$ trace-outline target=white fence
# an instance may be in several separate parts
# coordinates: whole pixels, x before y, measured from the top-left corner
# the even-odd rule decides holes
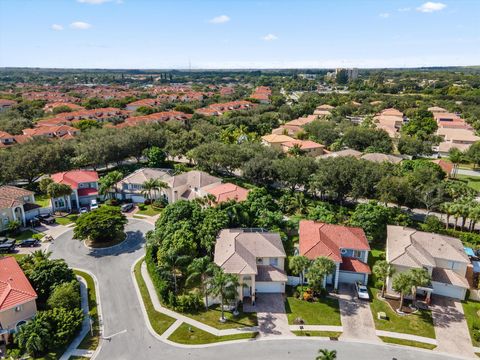
[[[287,276],[287,285],[292,286],[296,286],[300,284],[300,278],[296,276]]]

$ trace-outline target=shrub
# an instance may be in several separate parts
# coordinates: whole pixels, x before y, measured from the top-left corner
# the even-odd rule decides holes
[[[168,202],[167,200],[162,198],[163,199],[158,199],[153,202],[152,205],[153,207],[159,209],[163,209],[167,204],[168,206]]]
[[[67,283],[60,284],[55,287],[47,301],[48,307],[52,309],[55,308],[63,308],[68,310],[72,310],[81,307],[80,284],[76,279],[72,281]]]
[[[117,206],[119,205],[119,201],[116,199],[109,199],[105,201],[105,205],[110,206]]]
[[[179,311],[180,312],[196,312],[201,308],[203,307],[203,304],[198,294],[190,293],[192,294],[179,295],[176,299],[176,303],[175,310]]]
[[[34,239],[40,240],[42,239],[44,235],[42,234],[33,234],[32,237]]]
[[[144,204],[144,205],[148,205],[152,203],[152,200],[150,199],[145,199]]]
[[[146,205],[144,204],[138,204],[138,206],[139,210],[143,211],[146,210]]]
[[[306,301],[313,301],[314,297],[313,295],[313,291],[311,289],[307,289],[307,290],[303,292],[303,300]]]
[[[160,275],[158,271],[156,260],[156,255],[158,250],[157,246],[149,245],[147,248],[145,258],[146,266],[151,278],[152,282],[161,301],[166,304],[171,304],[169,300],[169,288],[168,284]]]

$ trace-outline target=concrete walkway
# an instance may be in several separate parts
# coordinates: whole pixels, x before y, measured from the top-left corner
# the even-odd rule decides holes
[[[208,325],[171,310],[162,306],[159,300],[152,281],[148,273],[145,262],[142,262],[141,273],[147,288],[153,305],[156,311],[163,313],[177,320],[172,326],[179,326],[182,322],[193,326],[216,336],[220,336],[240,334],[259,331],[259,327],[246,327],[235,329],[226,329],[220,330]],[[165,331],[169,332],[170,328]],[[147,318],[146,321],[150,321]]]
[[[369,302],[356,299],[355,293],[352,285],[348,284],[341,284],[338,293],[341,321],[343,328],[343,332],[340,339],[349,339],[362,340],[372,342],[379,342],[376,332]]]
[[[438,344],[436,350],[454,355],[468,357],[475,357],[468,328],[464,314],[462,305],[460,301],[438,296],[434,298],[434,304],[431,308],[436,337]]]

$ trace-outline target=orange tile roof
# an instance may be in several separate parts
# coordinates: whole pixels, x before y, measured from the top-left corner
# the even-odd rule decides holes
[[[242,201],[246,200],[249,192],[250,191],[246,189],[231,183],[223,183],[208,189],[207,192],[215,196],[217,203],[218,203],[230,200]]]
[[[90,182],[98,182],[99,179],[97,171],[81,170],[72,170],[65,172],[61,172],[51,175],[52,180],[57,183],[69,185],[72,189],[77,189],[79,184],[79,183]]]
[[[0,311],[6,310],[36,299],[37,295],[35,291],[31,285],[20,267],[14,257],[5,257],[0,259]]]

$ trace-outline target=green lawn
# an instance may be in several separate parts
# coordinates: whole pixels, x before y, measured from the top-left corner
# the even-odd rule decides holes
[[[424,310],[419,310],[417,313],[408,315],[400,316],[384,301],[378,299],[377,297],[378,289],[371,288],[372,296],[372,301],[370,305],[376,328],[376,329],[394,332],[410,334],[431,338],[435,338],[432,316],[430,311]],[[385,312],[387,316],[388,320],[379,320],[377,317],[377,313],[382,311]]]
[[[79,346],[80,349],[94,350],[98,347],[100,334],[100,328],[98,315],[97,302],[97,298],[95,286],[93,278],[88,274],[82,271],[78,270],[74,270],[74,273],[82,277],[86,280],[87,285],[88,293],[89,315],[93,321],[93,337],[89,331],[82,341]]]
[[[320,337],[339,338],[342,333],[343,332],[327,331],[293,331],[291,332],[297,336],[316,337]]]
[[[420,342],[395,338],[382,336],[379,336],[382,341],[386,343],[398,344],[399,345],[410,346],[415,347],[432,350],[432,349],[436,348],[436,345]]]
[[[175,321],[175,319],[168,316],[155,310],[152,302],[147,288],[144,280],[141,274],[141,267],[143,260],[135,264],[134,272],[137,283],[141,293],[142,297],[150,323],[153,329],[160,335],[168,329]]]
[[[480,176],[471,176],[459,174],[457,176],[458,179],[466,181],[468,185],[469,186],[475,190],[478,191],[480,191]]]
[[[251,333],[245,333],[233,335],[220,336],[216,336],[202,330],[189,325],[183,322],[170,336],[168,340],[178,343],[183,344],[196,345],[201,344],[205,344],[228,341],[234,340],[247,339],[252,339],[256,337],[258,333],[255,332]]]
[[[184,313],[184,315],[203,323],[211,326],[217,329],[228,329],[246,327],[257,326],[257,317],[255,313],[244,313],[239,309],[240,313],[237,317],[233,316],[232,312],[225,311],[224,314],[227,320],[225,323],[218,322],[222,314],[218,305],[215,305],[210,307],[208,311],[203,311],[196,313],[192,314],[188,313]]]
[[[150,205],[141,205],[139,206],[139,210],[136,214],[144,215],[149,216],[154,216],[161,213],[162,211],[163,210],[158,210],[152,207],[151,203]],[[143,207],[143,211],[142,209]]]
[[[293,297],[288,297],[285,303],[285,307],[289,324],[294,324],[294,320],[297,318],[302,318],[305,325],[329,325],[340,326],[341,322],[338,299],[324,298],[317,302],[310,302],[297,299]]]
[[[33,234],[39,234],[31,230],[26,230],[15,236],[12,237],[18,241],[19,241],[32,238]],[[44,235],[40,233],[42,236]]]
[[[50,197],[49,197],[45,194],[35,194],[35,204],[36,204],[42,207],[49,207],[50,205]]]
[[[474,329],[474,325],[480,328],[480,302],[472,301],[465,301],[462,303],[465,316],[468,326],[473,346],[480,346],[480,341],[475,340],[473,335]]]
[[[61,225],[68,225],[74,223],[75,223],[79,216],[78,214],[69,214],[69,215],[62,217],[57,217],[55,218],[57,223]]]

